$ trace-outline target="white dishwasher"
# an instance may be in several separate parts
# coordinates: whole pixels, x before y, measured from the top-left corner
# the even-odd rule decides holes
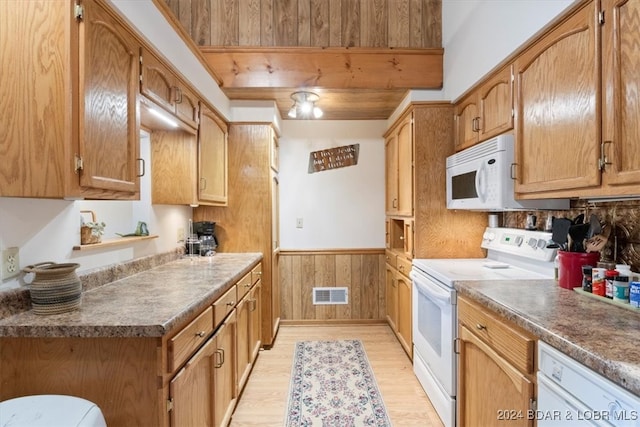
[[[539,340],[538,351],[538,403],[535,415],[538,427],[593,426],[611,426],[640,427],[640,397],[634,395],[547,344]]]

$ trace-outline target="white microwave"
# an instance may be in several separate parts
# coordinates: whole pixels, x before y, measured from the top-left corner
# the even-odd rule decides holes
[[[548,210],[569,209],[569,199],[556,199],[514,200],[514,184],[515,178],[510,175],[514,162],[514,139],[512,134],[503,134],[447,157],[446,162],[446,177],[447,209],[475,210],[492,212],[499,211],[547,209]]]

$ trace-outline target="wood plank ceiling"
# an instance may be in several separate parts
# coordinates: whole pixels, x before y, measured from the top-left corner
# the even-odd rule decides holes
[[[231,100],[274,100],[283,118],[287,119],[287,113],[292,104],[290,94],[298,90],[310,90],[321,96],[317,104],[324,112],[323,119],[346,120],[387,119],[410,89],[438,89],[442,87],[441,0],[153,0],[178,31],[193,42],[202,58],[219,82],[222,89]]]

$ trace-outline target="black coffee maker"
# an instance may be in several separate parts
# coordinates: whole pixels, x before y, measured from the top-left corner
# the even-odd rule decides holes
[[[199,242],[199,251],[201,256],[210,256],[215,254],[218,243],[215,233],[215,222],[207,221],[193,222],[193,231],[195,235],[197,235]]]

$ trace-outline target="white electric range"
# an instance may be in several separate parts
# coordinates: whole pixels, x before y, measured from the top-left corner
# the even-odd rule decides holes
[[[457,336],[456,292],[453,284],[459,281],[510,280],[514,282],[514,286],[518,285],[518,280],[533,279],[552,279],[555,275],[554,260],[557,250],[547,247],[551,241],[551,233],[507,228],[486,228],[480,247],[487,249],[487,257],[478,259],[414,259],[411,274],[413,286],[413,305],[412,309],[414,352],[414,372],[446,427],[455,427],[456,415],[456,359],[454,351],[454,342]]]

